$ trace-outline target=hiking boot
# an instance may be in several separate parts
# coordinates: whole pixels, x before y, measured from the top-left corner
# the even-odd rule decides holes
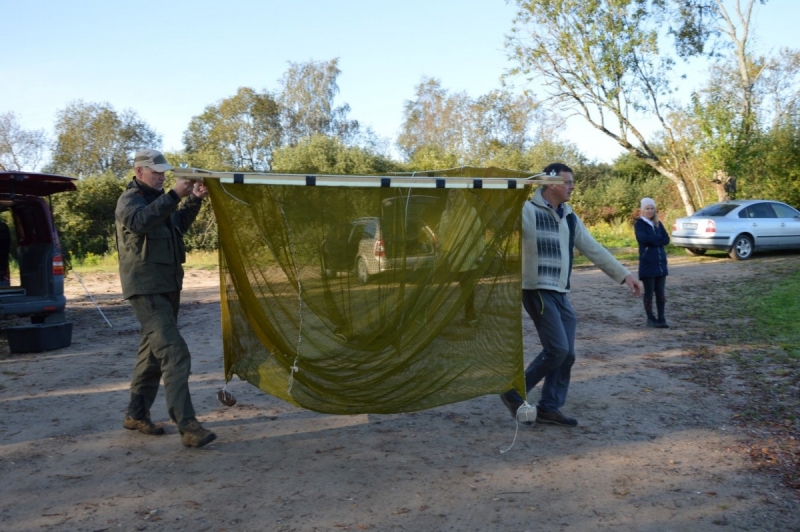
[[[216,435],[212,432],[203,428],[199,422],[195,420],[192,420],[179,430],[182,436],[182,442],[185,447],[194,447],[199,448],[211,442],[216,439]]]
[[[658,328],[669,328],[669,326],[666,322],[665,319],[660,319],[662,320],[659,320],[656,326]]]
[[[659,323],[656,319],[650,318],[648,318],[647,321],[647,327],[655,328],[659,328]]]
[[[577,419],[567,417],[560,412],[550,412],[538,411],[537,421],[543,423],[548,423],[568,427],[574,427],[578,425]]]
[[[131,430],[137,430],[148,435],[162,435],[166,433],[162,426],[156,425],[151,421],[149,413],[142,419],[135,419],[128,415],[126,415],[123,424],[124,428]]]

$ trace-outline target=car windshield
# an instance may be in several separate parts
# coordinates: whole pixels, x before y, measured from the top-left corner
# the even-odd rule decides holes
[[[695,216],[714,217],[721,217],[726,215],[741,205],[734,203],[720,203],[716,204],[710,205],[699,210],[695,213]]]
[[[784,204],[778,203],[770,203],[779,218],[792,218],[797,217],[799,213],[794,209]]]

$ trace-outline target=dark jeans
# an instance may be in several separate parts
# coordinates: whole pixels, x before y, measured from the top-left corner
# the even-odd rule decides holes
[[[160,381],[163,377],[165,398],[169,415],[179,428],[195,418],[195,413],[190,396],[188,383],[191,367],[190,352],[177,327],[177,318],[180,301],[180,292],[164,294],[132,296],[129,300],[136,316],[141,325],[141,337],[130,389],[131,397],[128,414],[140,420],[149,411],[156,397]]]
[[[543,412],[557,412],[565,405],[570,381],[571,369],[575,361],[574,344],[577,324],[577,320],[566,293],[544,290],[523,290],[522,297],[524,307],[534,322],[543,349],[535,359],[530,363],[525,372],[526,391],[530,391],[537,383],[544,379],[538,407]]]
[[[640,279],[644,287],[644,293],[643,297],[644,307],[648,318],[663,324],[665,321],[665,305],[666,301],[665,292],[665,286],[666,276],[660,276],[658,277],[646,277]],[[653,313],[652,302],[654,293],[655,295],[657,310],[657,316]]]

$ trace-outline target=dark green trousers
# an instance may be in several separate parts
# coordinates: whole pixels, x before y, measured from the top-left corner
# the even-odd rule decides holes
[[[147,415],[156,398],[160,381],[163,377],[165,398],[169,416],[180,428],[190,421],[196,418],[190,395],[188,381],[191,369],[191,359],[188,347],[177,327],[177,319],[180,302],[180,291],[164,294],[132,296],[129,300],[135,314],[141,326],[141,337],[130,389],[131,397],[128,413],[131,417],[140,419]]]

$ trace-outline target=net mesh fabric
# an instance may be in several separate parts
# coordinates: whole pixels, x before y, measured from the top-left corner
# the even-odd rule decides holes
[[[310,410],[338,414],[411,412],[514,388],[524,395],[518,219],[528,191],[521,189],[353,187],[230,184],[206,178],[220,234],[221,311],[226,381],[236,376],[281,399]]]

